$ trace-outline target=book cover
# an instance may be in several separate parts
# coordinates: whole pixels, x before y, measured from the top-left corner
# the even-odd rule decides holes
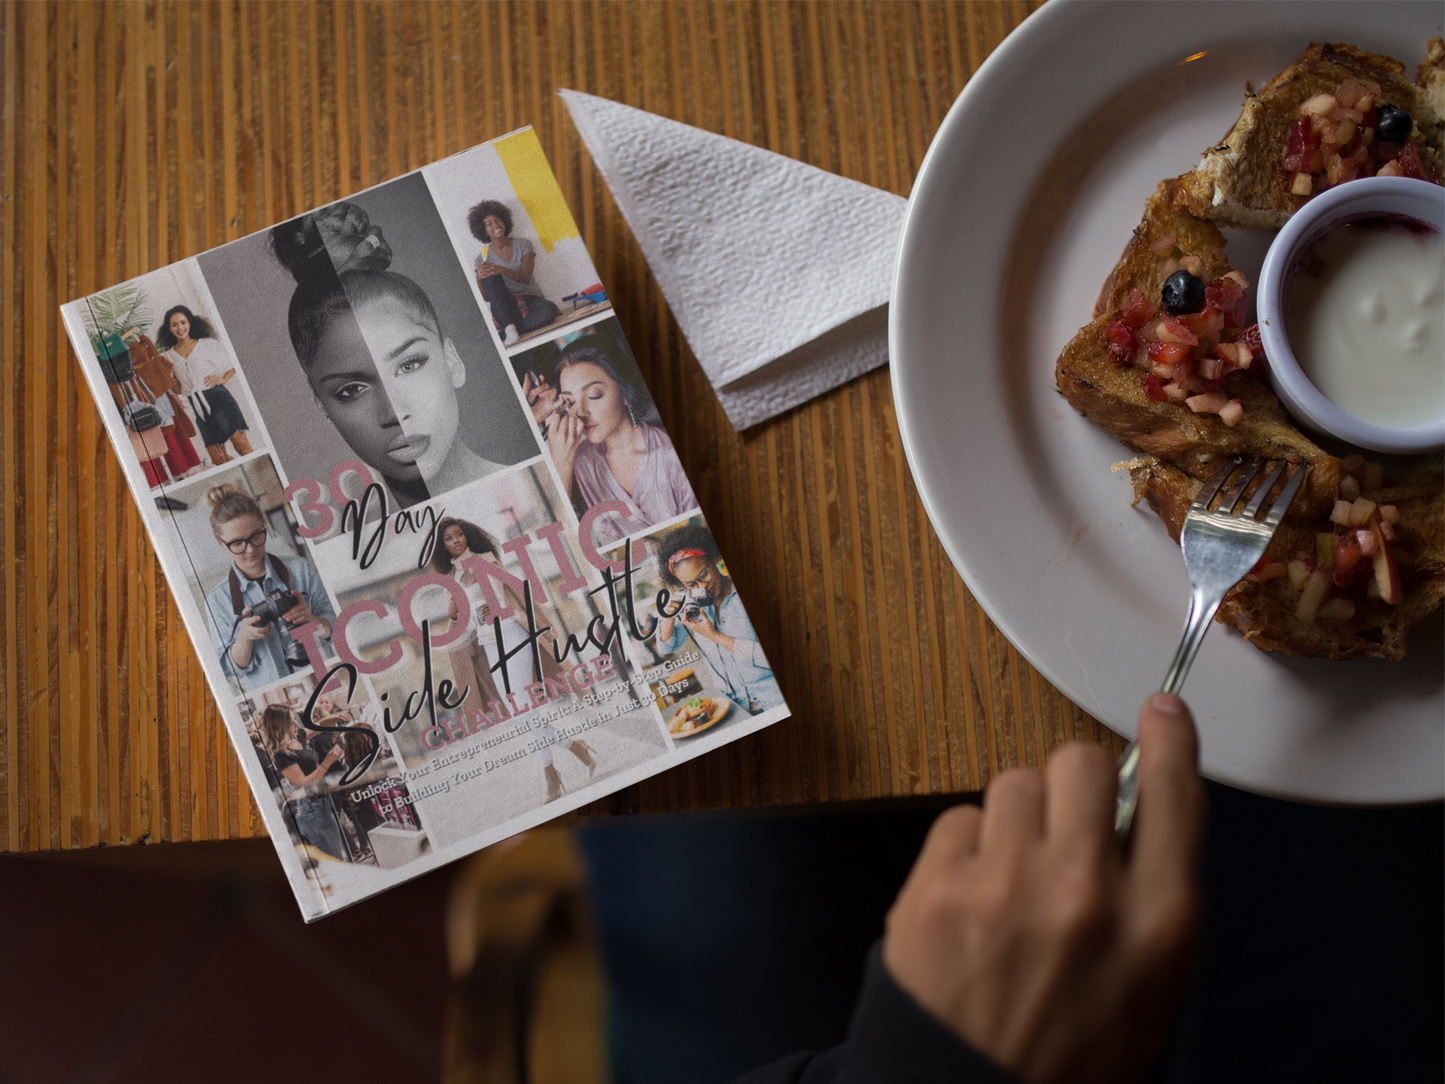
[[[534,132],[525,128],[260,232],[63,306],[62,315],[263,817],[308,922],[786,717],[789,710]]]

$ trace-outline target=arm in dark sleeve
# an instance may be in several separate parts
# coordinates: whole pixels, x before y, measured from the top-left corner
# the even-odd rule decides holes
[[[869,955],[864,980],[845,1044],[818,1054],[800,1053],[748,1073],[734,1084],[1019,1084],[1016,1078],[971,1048],[919,1005],[890,978],[882,964],[880,946],[875,944]]]

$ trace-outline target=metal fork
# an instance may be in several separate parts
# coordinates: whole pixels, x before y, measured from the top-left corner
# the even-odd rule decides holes
[[[1273,504],[1265,503],[1289,464],[1280,460],[1264,479],[1246,504],[1245,490],[1267,461],[1234,456],[1204,483],[1189,509],[1181,528],[1180,543],[1191,584],[1190,606],[1181,639],[1160,691],[1173,694],[1179,691],[1225,594],[1255,566],[1264,554],[1280,522],[1302,486],[1309,469],[1308,463],[1294,472]],[[1115,831],[1122,838],[1128,835],[1137,800],[1139,754],[1136,742],[1131,742],[1119,762]],[[1242,462],[1245,466],[1212,512],[1209,505]]]

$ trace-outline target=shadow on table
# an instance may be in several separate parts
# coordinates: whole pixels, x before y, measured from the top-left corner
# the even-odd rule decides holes
[[[593,874],[594,904],[610,978],[618,1080],[627,1084],[718,1084],[796,1050],[827,1047],[843,1040],[863,959],[941,803],[809,815],[741,814],[622,818],[584,822],[577,832]],[[1281,802],[1210,784],[1211,832],[1206,868],[1207,920],[1202,957],[1169,1048],[1150,1082],[1340,1080],[1439,1081],[1445,1073],[1445,931],[1445,810],[1440,806],[1377,810],[1338,809]]]

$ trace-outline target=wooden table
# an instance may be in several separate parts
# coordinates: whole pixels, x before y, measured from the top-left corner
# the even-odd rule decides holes
[[[843,4],[615,3],[120,4],[78,3],[0,5],[0,248],[3,252],[3,409],[0,413],[0,609],[0,850],[15,852],[264,835],[263,827],[57,315],[59,304],[245,234],[528,123],[536,125],[795,714],[789,721],[594,804],[594,813],[819,803],[978,790],[1005,766],[1040,763],[1050,749],[1072,738],[1120,744],[1040,677],[994,628],[963,586],[930,527],[905,462],[885,368],[741,435],[732,431],[554,90],[574,87],[748,142],[905,195],[937,126],[970,73],[1035,4],[1014,2]],[[787,237],[787,222],[739,223],[765,239]]]

